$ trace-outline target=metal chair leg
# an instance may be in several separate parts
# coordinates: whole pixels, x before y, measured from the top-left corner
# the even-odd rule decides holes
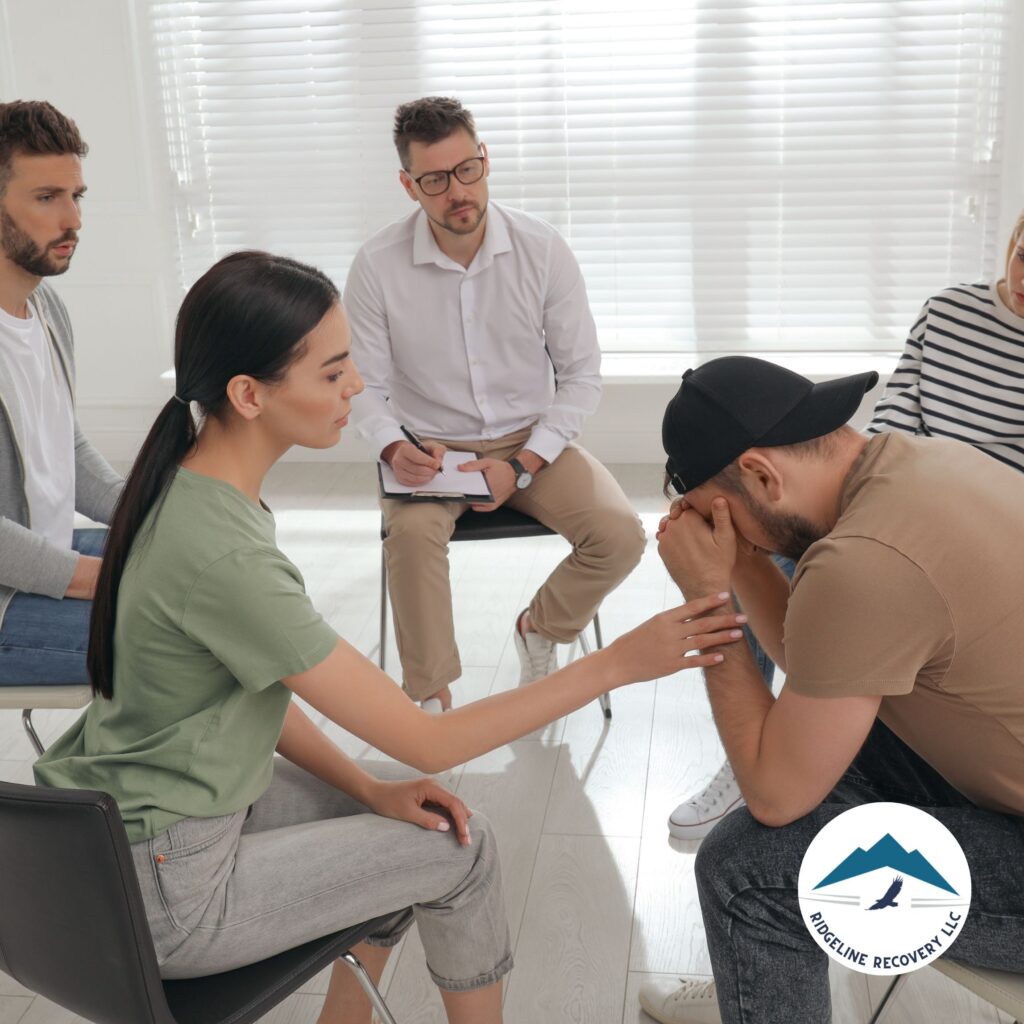
[[[387,588],[387,570],[385,553],[382,543],[381,554],[381,581],[380,604],[379,645],[378,663],[381,670],[385,672],[385,665],[387,638],[388,597]]]
[[[896,995],[910,975],[905,974],[896,976],[881,998],[878,1006],[868,1022],[868,1024],[878,1024],[891,1007],[893,1001]]]
[[[610,720],[612,717],[612,713],[609,693],[604,693],[598,698],[600,706],[605,718]],[[578,634],[578,639],[582,653],[585,657],[591,653],[590,645],[586,635],[586,627]],[[603,647],[600,629],[599,617],[596,613],[593,622],[598,650]]]
[[[603,640],[600,622],[599,613],[595,612],[593,623],[597,649],[603,649]],[[605,693],[598,699],[606,719],[612,719],[612,713],[610,697],[610,693]]]
[[[36,751],[38,756],[42,756],[45,749],[38,736],[31,720],[31,709],[24,709],[22,712],[22,719],[23,725],[33,746]]]
[[[350,968],[371,1004],[381,1024],[397,1024],[374,983],[357,957],[350,951],[340,957]]]

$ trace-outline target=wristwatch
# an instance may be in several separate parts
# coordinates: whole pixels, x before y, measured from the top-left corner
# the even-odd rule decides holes
[[[509,464],[513,469],[516,475],[515,480],[517,489],[524,489],[530,486],[533,480],[533,474],[527,471],[520,461],[514,457],[507,460]]]

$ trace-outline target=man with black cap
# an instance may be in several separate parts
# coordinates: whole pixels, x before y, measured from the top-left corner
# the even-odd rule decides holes
[[[865,438],[846,424],[878,377],[872,373],[816,384],[769,362],[729,356],[688,372],[665,414],[663,432],[669,478],[681,496],[659,529],[659,554],[687,599],[731,589],[741,602],[759,641],[787,675],[778,700],[764,686],[747,645],[734,645],[705,676],[714,718],[747,805],[727,816],[705,839],[696,860],[697,881],[715,980],[643,986],[640,1001],[649,1014],[668,1024],[831,1020],[827,960],[800,920],[796,884],[802,856],[819,829],[853,804],[888,800],[925,808],[948,828],[962,845],[974,879],[973,904],[952,956],[971,964],[1024,972],[1024,588],[1024,547],[1021,543],[1024,478],[963,442],[891,434]],[[791,588],[767,555],[770,551],[798,560]]]

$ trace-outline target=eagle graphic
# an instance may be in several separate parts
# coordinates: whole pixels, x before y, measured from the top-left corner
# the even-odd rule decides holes
[[[866,909],[870,910],[875,910],[898,906],[895,900],[903,886],[903,878],[897,875],[883,896],[879,899],[871,906]]]

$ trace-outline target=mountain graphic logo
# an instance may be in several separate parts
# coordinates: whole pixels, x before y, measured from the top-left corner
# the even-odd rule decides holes
[[[821,827],[804,852],[797,881],[797,895],[802,920],[817,947],[842,966],[870,975],[889,976],[917,970],[948,954],[960,936],[970,913],[972,886],[970,867],[958,840],[940,820],[922,809],[894,802],[878,801],[842,809]]]
[[[903,875],[907,875],[956,895],[957,891],[918,850],[908,851],[888,832],[868,849],[858,847],[843,860],[815,886],[814,890],[866,874],[881,868],[889,868]]]

